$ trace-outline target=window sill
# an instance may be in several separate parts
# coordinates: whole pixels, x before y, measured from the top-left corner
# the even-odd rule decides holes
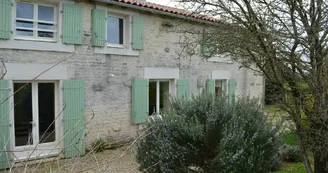
[[[29,50],[45,51],[64,52],[74,52],[75,48],[75,46],[73,45],[67,45],[60,43],[47,42],[37,41],[17,40],[0,40],[0,48],[3,49],[10,49]]]
[[[33,38],[19,37],[15,37],[14,40],[30,41],[37,42],[46,42],[57,43],[57,41],[52,39],[53,40],[49,39],[45,39],[37,38]]]
[[[126,49],[118,48],[106,47],[102,48],[96,47],[95,49],[95,53],[102,54],[110,54],[117,55],[134,56],[139,56],[139,50]]]

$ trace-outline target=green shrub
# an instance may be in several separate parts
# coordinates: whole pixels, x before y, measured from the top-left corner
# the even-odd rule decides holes
[[[102,138],[98,138],[100,139],[97,139],[91,143],[92,151],[96,152],[96,153],[104,151],[108,146],[108,145]]]
[[[170,109],[162,113],[162,118],[155,118],[155,121],[147,124],[145,135],[138,143],[137,152],[137,160],[140,164],[140,170],[146,170],[147,173],[186,173],[195,171],[208,173],[215,172],[232,172],[239,173],[250,172],[254,173],[267,172],[274,167],[272,163],[278,163],[279,158],[277,157],[279,142],[276,134],[276,130],[266,120],[266,118],[255,101],[245,100],[234,104],[234,106],[228,104],[225,98],[214,98],[205,94],[193,97],[190,101],[171,100],[170,105]],[[225,164],[229,162],[229,166]]]
[[[302,156],[299,146],[284,144],[283,144],[280,149],[281,156],[284,161],[289,162],[301,162],[302,160]]]
[[[283,140],[284,144],[291,145],[295,146],[298,145],[298,141],[297,136],[295,132],[290,132],[283,134]]]
[[[277,133],[277,129],[271,124],[261,110],[259,105],[257,105],[256,101],[247,99],[241,99],[235,106],[233,117],[227,124],[224,131],[224,137],[219,144],[218,154],[214,160],[213,165],[215,172],[232,173],[264,173],[276,170],[278,169],[280,164],[279,151],[280,140],[276,137]]]

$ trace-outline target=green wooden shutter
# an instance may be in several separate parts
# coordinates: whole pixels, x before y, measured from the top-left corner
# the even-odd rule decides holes
[[[11,33],[11,16],[12,4],[11,0],[0,0],[0,39],[10,39]]]
[[[202,55],[205,57],[211,57],[212,55],[212,49],[209,43],[203,43],[202,48]]]
[[[210,94],[215,95],[215,80],[213,79],[208,79],[207,82],[206,86],[207,88],[207,93]]]
[[[177,80],[177,98],[180,99],[189,99],[190,97],[190,82],[189,80],[185,80],[184,78],[184,80],[180,79],[181,80]]]
[[[234,103],[235,101],[235,80],[231,79],[230,79],[228,83],[228,95],[229,103]]]
[[[83,81],[65,80],[63,83],[63,94],[65,107],[64,112],[64,147],[65,145],[64,154],[67,159],[68,158],[79,156],[85,154],[84,127],[84,85]]]
[[[1,104],[0,105],[0,150],[4,150],[8,151],[10,150],[9,133],[9,100],[8,100]],[[8,152],[0,152],[0,169],[2,169],[9,168],[11,163],[12,155]],[[7,80],[0,80],[0,102],[4,101],[9,95],[9,89],[8,85],[9,85]]]
[[[141,16],[133,16],[132,19],[133,25],[132,42],[132,48],[138,50],[144,49],[143,48],[143,28],[144,26],[143,21],[143,17]]]
[[[104,47],[106,43],[106,35],[105,37],[106,30],[105,32],[106,26],[106,12],[105,10],[97,9],[93,9],[92,12],[92,45],[95,46]]]
[[[132,123],[134,124],[138,124],[146,122],[148,117],[148,80],[146,79],[133,79],[132,82]]]
[[[72,4],[63,4],[63,21],[62,26],[63,24],[62,39],[64,44],[82,44],[82,9],[80,6]]]

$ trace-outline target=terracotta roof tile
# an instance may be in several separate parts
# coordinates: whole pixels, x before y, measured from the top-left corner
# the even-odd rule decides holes
[[[214,18],[203,15],[192,13],[192,12],[180,9],[162,5],[157,4],[148,2],[144,2],[136,0],[108,0],[127,4],[148,8],[160,11],[166,12],[183,16],[188,17],[194,18],[207,21],[214,22],[218,22],[218,20]]]

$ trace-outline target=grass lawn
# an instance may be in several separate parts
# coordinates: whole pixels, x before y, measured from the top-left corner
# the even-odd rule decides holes
[[[304,166],[302,162],[298,162],[300,163],[282,163],[280,170],[274,173],[306,173]]]
[[[276,172],[274,173],[306,173],[303,162],[294,163],[286,162],[282,162],[280,169]],[[271,116],[272,120],[274,120],[276,119],[277,121],[282,120],[280,119],[286,116],[286,114],[285,113],[274,105],[267,105],[264,107],[264,111],[270,116]],[[295,134],[296,133],[288,133],[284,135],[283,138],[284,143],[288,144],[289,145],[297,145],[297,138]],[[311,153],[308,153],[309,155],[311,165],[313,165],[313,158]],[[287,120],[287,125],[283,126],[283,127],[287,128],[291,127]],[[287,129],[283,129],[284,132]]]

